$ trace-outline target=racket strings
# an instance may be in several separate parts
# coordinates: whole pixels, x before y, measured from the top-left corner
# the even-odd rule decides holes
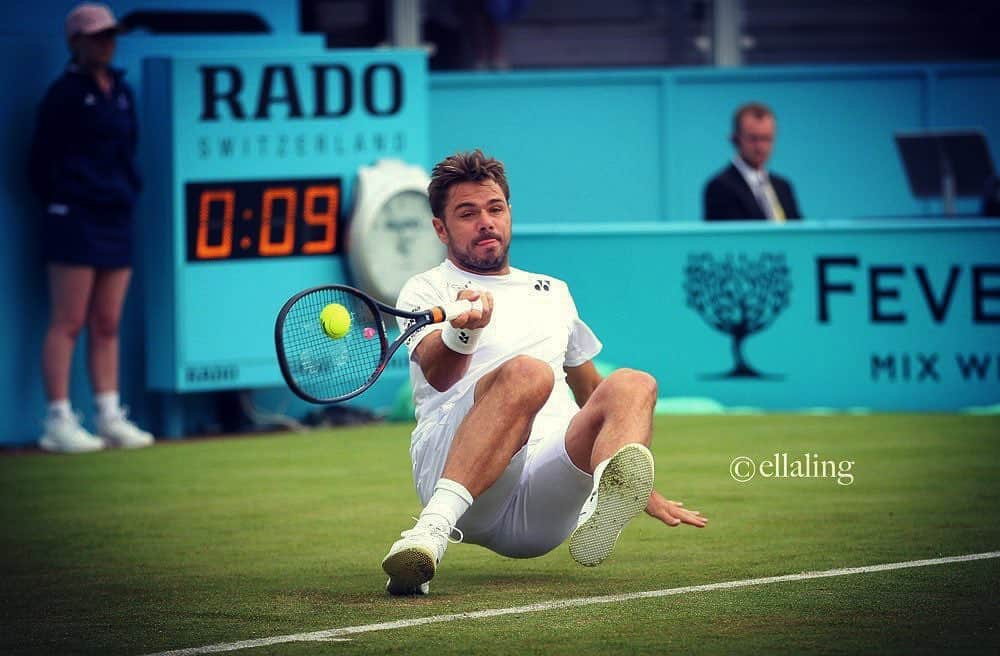
[[[363,386],[376,372],[381,362],[385,346],[384,329],[379,315],[360,297],[344,289],[318,289],[301,297],[289,308],[282,330],[282,345],[289,372],[302,391],[317,399],[335,399],[346,395]],[[349,328],[343,337],[335,339],[324,333],[320,319],[323,308],[332,303],[341,304],[348,312],[351,319]]]

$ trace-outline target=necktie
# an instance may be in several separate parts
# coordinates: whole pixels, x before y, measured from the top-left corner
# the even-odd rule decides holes
[[[767,202],[769,218],[778,223],[784,223],[787,217],[774,189],[769,180],[765,178],[762,181],[762,186],[763,194]]]

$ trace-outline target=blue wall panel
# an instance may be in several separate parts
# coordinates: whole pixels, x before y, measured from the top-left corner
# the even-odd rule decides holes
[[[758,99],[773,106],[778,116],[778,138],[771,167],[792,180],[807,220],[941,215],[941,204],[912,197],[893,137],[896,132],[947,127],[980,128],[985,132],[996,159],[1000,150],[1000,67],[988,64],[963,66],[771,67],[731,69],[568,72],[529,72],[506,74],[435,74],[431,83],[431,151],[436,160],[458,150],[482,147],[507,162],[515,189],[515,213],[522,222],[699,221],[702,215],[701,196],[704,183],[732,158],[734,151],[728,140],[732,113],[741,103]],[[960,199],[959,212],[975,213],[980,199]],[[570,196],[581,197],[579,202],[566,202]]]
[[[931,97],[930,114],[930,124],[935,127],[946,128],[974,125],[982,126],[986,132],[993,153],[1000,153],[1000,114],[996,110],[1000,105],[1000,65],[989,66],[942,67],[933,71],[934,92]]]
[[[453,152],[479,148],[503,160],[508,167],[515,216],[526,222],[589,222],[615,220],[654,220],[663,215],[661,191],[666,185],[662,144],[658,136],[663,114],[663,76],[656,73],[516,73],[493,76],[466,74],[434,74],[431,97],[431,165]]]
[[[765,69],[737,73],[679,73],[669,91],[668,152],[669,204],[664,218],[671,220],[700,220],[702,216],[702,189],[707,180],[731,160],[735,151],[728,140],[734,108],[752,99],[772,106],[778,118],[776,146],[769,167],[792,181],[804,216],[815,219],[921,213],[921,204],[910,196],[892,136],[895,130],[918,130],[923,122],[923,105],[927,82],[917,71],[770,71]]]
[[[881,410],[945,410],[1000,402],[1000,225],[979,222],[925,223],[864,221],[778,227],[769,225],[687,226],[677,225],[523,226],[515,232],[512,263],[519,268],[560,277],[569,283],[583,318],[606,345],[599,358],[612,364],[647,369],[659,380],[661,396],[710,397],[728,405],[774,409],[863,407]],[[790,282],[789,301],[771,325],[746,339],[742,351],[760,377],[719,377],[733,369],[731,335],[712,328],[688,302],[686,269],[691,257],[704,254],[717,266],[730,257],[758,261],[763,253],[780,258],[789,270],[774,274]],[[752,306],[762,283],[761,276],[736,275],[735,299]],[[821,258],[856,258],[856,265],[826,265],[826,294],[818,271]],[[928,301],[921,280],[927,283],[933,302]],[[824,297],[827,310],[825,322],[820,315]],[[980,369],[970,366],[974,356]]]
[[[948,128],[978,126],[984,130],[994,161],[994,167],[1000,166],[1000,65],[973,67],[945,67],[935,72],[933,79],[934,92],[931,96],[930,125],[936,128]]]

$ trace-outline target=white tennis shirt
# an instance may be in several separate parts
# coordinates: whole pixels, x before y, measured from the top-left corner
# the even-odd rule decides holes
[[[580,318],[566,283],[546,275],[532,273],[513,268],[505,275],[479,275],[463,271],[446,259],[441,265],[410,278],[400,292],[397,307],[406,310],[432,307],[454,301],[461,290],[469,288],[491,292],[494,298],[494,307],[490,323],[483,330],[465,376],[445,392],[439,392],[427,382],[419,365],[412,358],[413,350],[424,337],[443,327],[443,323],[430,325],[415,333],[406,343],[411,355],[409,366],[418,425],[415,436],[426,423],[440,421],[440,413],[445,412],[483,376],[515,356],[526,355],[548,363],[554,374],[555,384],[548,401],[536,417],[536,423],[547,416],[564,417],[579,410],[571,398],[563,367],[579,366],[594,358],[602,348],[601,342]],[[406,330],[407,320],[399,319],[400,330]]]

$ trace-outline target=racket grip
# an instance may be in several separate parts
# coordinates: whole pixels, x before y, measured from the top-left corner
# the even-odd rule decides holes
[[[452,320],[459,315],[474,309],[478,310],[482,310],[482,304],[480,300],[472,301],[465,299],[460,299],[442,306],[433,307],[431,311],[435,323]]]

